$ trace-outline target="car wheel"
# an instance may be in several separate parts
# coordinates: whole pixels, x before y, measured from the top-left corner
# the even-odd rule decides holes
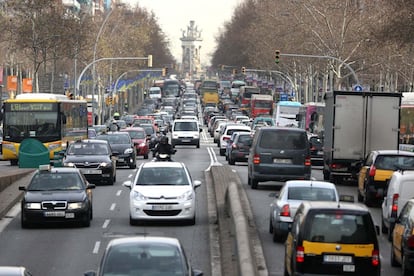
[[[91,203],[90,210],[90,214],[89,215],[91,221],[93,218],[93,208]]]
[[[257,189],[258,187],[258,185],[259,181],[253,178],[251,178],[251,188],[253,189]]]
[[[231,165],[235,165],[235,160],[234,160],[230,157],[228,160],[228,164]]]
[[[17,159],[14,159],[10,160],[10,165],[12,166],[16,166],[18,164],[18,160]]]
[[[287,270],[286,265],[284,265],[284,276],[290,276]]]
[[[82,222],[82,226],[85,227],[90,227],[90,219],[88,215]]]
[[[394,227],[394,225],[390,223],[388,231],[388,236],[387,234],[388,240],[388,241],[392,241],[393,236],[392,238]]]
[[[250,185],[251,185],[251,179],[248,175],[247,184]]]
[[[21,227],[27,229],[25,228],[30,228],[30,225],[24,217],[23,212],[21,214]]]
[[[359,203],[360,201],[360,203],[363,202],[363,198],[364,199],[359,190],[358,191],[357,199]]]
[[[135,169],[137,167],[135,161],[132,165],[131,163],[129,167],[131,168],[129,169]]]
[[[393,242],[391,242],[391,246],[390,261],[392,267],[396,267],[400,265],[399,264],[396,259],[395,256],[394,251],[394,247]]]
[[[283,242],[284,240],[284,236],[277,233],[278,232],[274,230],[273,233],[273,241],[274,243],[279,242]]]
[[[196,146],[196,148],[200,148],[200,142],[198,142]]]
[[[402,274],[403,276],[407,276],[412,275],[412,271],[413,272],[410,268],[409,270],[409,265],[407,265],[408,260],[409,261],[404,253],[402,251],[402,264],[401,262],[402,270]]]
[[[381,231],[383,234],[387,234],[388,233],[388,229],[385,225],[383,217],[381,220]]]
[[[186,223],[189,225],[195,225],[196,223],[196,218],[195,214],[192,218],[187,220]]]
[[[363,201],[366,206],[371,207],[372,203],[372,200],[369,192],[368,191],[367,185],[365,188],[365,194],[364,199]]]
[[[271,233],[271,235],[274,231],[273,224],[272,223],[272,219],[269,219],[269,233]]]
[[[148,154],[145,154],[143,158],[146,159],[150,158],[149,157]]]
[[[134,219],[130,216],[129,222],[131,226],[135,226],[139,225],[138,220]]]
[[[323,170],[323,178],[325,181],[329,180],[330,176],[330,175],[329,171],[325,170]]]
[[[225,160],[228,161],[229,159],[228,155],[225,153]]]
[[[224,156],[225,151],[223,149],[219,149],[221,150],[218,152],[220,152],[220,156]]]

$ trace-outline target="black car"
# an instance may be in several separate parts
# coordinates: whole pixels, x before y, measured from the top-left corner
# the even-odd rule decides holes
[[[311,161],[312,165],[319,165],[319,166],[323,165],[323,158],[324,154],[323,149],[323,138],[320,137],[316,135],[313,135],[309,137],[310,151],[311,157]]]
[[[104,134],[98,135],[95,139],[108,141],[109,144],[113,151],[118,152],[116,164],[118,166],[127,166],[132,169],[136,169],[136,150],[134,145],[129,134],[125,132],[109,132]]]
[[[93,216],[92,207],[92,194],[90,189],[94,189],[95,185],[88,182],[78,169],[74,168],[52,168],[48,165],[41,165],[39,169],[34,173],[28,186],[19,186],[19,190],[24,191],[24,195],[21,205],[21,225],[23,229],[29,227],[33,224],[44,223],[76,222],[81,224],[82,226],[89,227]]]
[[[89,182],[97,184],[98,183],[103,183],[113,185],[116,180],[116,157],[119,152],[113,152],[108,142],[104,140],[90,139],[92,140],[85,140],[75,141],[74,143],[70,144],[65,153],[63,160],[63,165],[67,167],[74,167],[79,168]]]
[[[237,162],[242,161],[247,161],[253,138],[252,137],[251,133],[245,132],[237,132],[228,150],[228,164],[230,165],[234,165],[236,161]]]

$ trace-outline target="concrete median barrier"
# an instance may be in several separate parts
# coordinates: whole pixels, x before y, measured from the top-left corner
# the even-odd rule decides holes
[[[211,178],[211,182],[206,184],[212,186],[208,194],[214,193],[215,201],[215,206],[211,209],[210,205],[208,210],[216,208],[216,213],[212,215],[216,218],[217,226],[214,231],[219,235],[219,242],[220,250],[215,256],[219,255],[221,262],[221,271],[213,271],[213,275],[233,275],[250,276],[254,275],[263,276],[268,274],[263,252],[256,228],[248,199],[245,191],[242,186],[241,181],[237,173],[232,170],[230,166],[224,165],[225,166],[213,165],[207,173],[206,178]],[[208,204],[212,204],[210,200]]]

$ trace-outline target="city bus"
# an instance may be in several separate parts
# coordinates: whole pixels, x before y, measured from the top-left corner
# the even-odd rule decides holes
[[[276,111],[274,112],[275,124],[276,126],[287,127],[298,127],[297,116],[299,113],[300,107],[303,105],[299,102],[293,101],[279,101],[276,106]]]
[[[251,86],[241,86],[240,89],[240,103],[243,105],[249,105],[251,101],[251,96],[254,94],[260,94],[260,89],[259,87]]]
[[[298,123],[299,128],[305,129],[310,133],[319,135],[323,133],[323,119],[324,115],[325,103],[319,102],[307,102],[302,105],[299,110]]]
[[[63,150],[70,141],[87,138],[88,130],[88,119],[87,102],[84,100],[71,100],[65,95],[42,93],[18,94],[15,99],[10,99],[5,101],[3,107],[3,160],[10,160],[10,165],[17,165],[19,154],[19,148],[22,141],[27,138],[33,138],[42,142],[49,151],[50,160],[53,160],[55,152]]]
[[[180,97],[181,93],[180,84],[178,80],[174,79],[165,79],[162,88],[162,96],[165,98],[176,97]]]

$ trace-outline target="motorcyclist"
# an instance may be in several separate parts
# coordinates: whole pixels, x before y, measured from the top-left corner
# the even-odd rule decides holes
[[[160,139],[159,143],[154,147],[153,152],[153,156],[156,157],[160,154],[166,154],[169,156],[170,156],[176,152],[173,148],[171,144],[170,145],[168,140],[169,140],[167,136],[162,136]]]

